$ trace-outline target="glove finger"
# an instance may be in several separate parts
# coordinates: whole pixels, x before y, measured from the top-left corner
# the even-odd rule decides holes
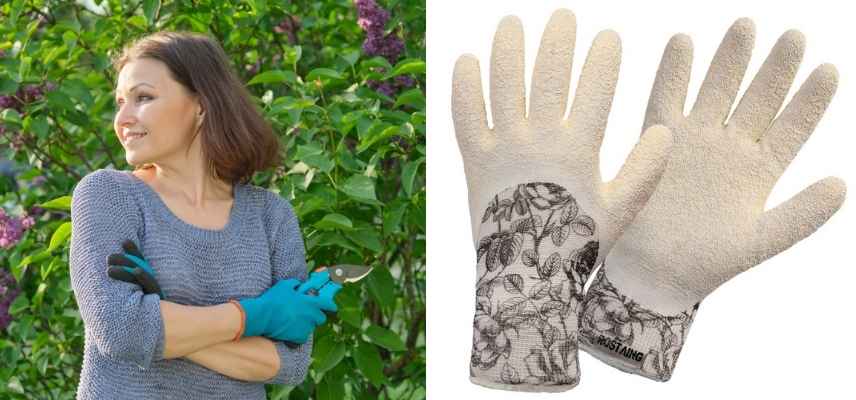
[[[144,259],[142,259],[130,254],[124,254],[123,257],[132,262],[134,266],[141,269],[154,276],[157,274],[155,272],[148,262]]]
[[[507,16],[501,21],[494,37],[491,59],[490,82],[490,95],[492,115],[494,126],[513,132],[520,131],[519,127],[524,120],[525,106],[524,61],[524,44],[522,24],[518,18],[513,16]]]
[[[321,309],[331,312],[337,312],[338,310],[337,306],[334,300],[335,296],[342,288],[342,286],[333,282],[331,282],[323,287],[318,294],[318,299],[321,300]]]
[[[305,294],[312,289],[316,290],[320,290],[326,283],[330,281],[329,275],[329,271],[325,269],[325,270],[318,272],[312,272],[308,280],[300,285],[297,290],[300,294]]]
[[[617,82],[621,57],[621,46],[620,39],[614,31],[606,30],[599,33],[594,40],[588,54],[582,71],[569,117],[572,127],[574,131],[593,136],[593,154],[599,154],[598,150],[602,141]]]
[[[745,94],[738,104],[733,115],[728,123],[736,128],[738,132],[745,132],[754,140],[758,140],[763,132],[769,127],[771,122],[780,108],[792,84],[802,59],[805,47],[805,37],[798,31],[792,30],[783,34],[779,39],[750,85]]]
[[[138,258],[143,259],[144,259],[144,257],[136,245],[132,240],[127,240],[123,242],[122,246],[124,251]]]
[[[132,268],[136,268],[140,267],[133,261],[124,254],[116,253],[117,254],[112,254],[107,257],[107,264],[109,265],[124,266]]]
[[[553,13],[543,34],[535,62],[532,84],[529,112],[529,120],[536,124],[541,123],[556,124],[562,121],[567,105],[574,48],[576,25],[575,15],[569,10],[561,9]]]
[[[646,112],[643,132],[653,125],[660,125],[673,126],[675,121],[684,115],[683,110],[686,100],[693,56],[693,46],[690,37],[684,34],[677,34],[671,38],[664,51],[653,86]]]
[[[753,22],[746,18],[741,18],[734,23],[726,34],[715,55],[703,82],[691,114],[701,113],[701,120],[711,122],[724,123],[738,92],[742,80],[750,60],[755,36],[755,30]]]
[[[841,179],[834,177],[827,177],[811,185],[780,205],[762,214],[757,223],[754,236],[757,240],[754,256],[748,265],[739,266],[739,272],[759,263],[787,249],[797,242],[812,234],[830,218],[840,207],[846,197],[846,185]]]
[[[137,281],[142,287],[145,294],[160,294],[160,288],[158,284],[153,275],[149,274],[148,272],[141,268],[133,269],[133,273]]]
[[[319,326],[325,323],[327,319],[326,314],[319,309],[314,309],[310,314],[310,318],[312,322],[313,322],[315,326]]]
[[[655,125],[645,132],[614,179],[606,184],[604,188],[604,203],[607,207],[607,211],[615,220],[612,225],[618,228],[620,233],[633,219],[646,203],[655,190],[666,167],[672,144],[672,135],[669,129],[661,125]]]
[[[762,148],[769,152],[780,169],[779,173],[782,173],[814,130],[832,99],[836,91],[838,83],[838,72],[832,64],[825,64],[816,68],[797,92],[778,118],[773,123],[768,132],[760,138]]]
[[[132,273],[132,269],[128,267],[114,266],[108,266],[107,272],[108,276],[113,279],[136,284],[136,279]]]
[[[487,121],[481,77],[478,60],[473,55],[463,55],[457,60],[453,74],[452,103],[453,118],[458,144],[464,158],[480,149],[479,142],[488,131]]]

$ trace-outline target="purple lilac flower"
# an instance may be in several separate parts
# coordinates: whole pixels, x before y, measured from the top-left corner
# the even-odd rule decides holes
[[[23,235],[24,231],[35,225],[35,221],[32,216],[15,217],[6,214],[5,210],[0,209],[0,248],[7,249],[18,243]]]
[[[284,34],[287,36],[289,44],[294,45],[298,43],[297,32],[301,26],[300,20],[296,17],[291,15],[287,15],[281,22],[274,27],[274,31],[280,34]]]
[[[382,81],[371,80],[367,82],[369,87],[375,90],[380,93],[393,98],[396,92],[396,87],[391,82],[387,81]]]
[[[386,35],[374,35],[369,33],[363,43],[362,48],[363,52],[369,56],[382,56],[392,63],[396,62],[404,50],[404,43],[398,36],[395,31],[394,31]]]
[[[397,29],[385,34],[386,25],[390,17],[390,13],[378,5],[375,0],[353,0],[358,13],[358,24],[367,34],[362,46],[363,53],[370,57],[379,56],[383,57],[394,64],[405,50],[405,44],[398,34]],[[390,82],[367,81],[368,86],[382,94],[392,97],[403,88],[412,87],[416,81],[409,77],[399,76]]]
[[[21,113],[23,112],[23,107],[24,105],[41,99],[46,92],[56,90],[56,85],[51,82],[36,85],[35,84],[27,85],[18,89],[15,95],[0,96],[0,110],[5,109],[12,108]]]
[[[354,3],[358,11],[358,24],[362,29],[367,31],[382,32],[390,16],[388,11],[378,6],[374,0],[354,0]]]
[[[13,275],[2,269],[0,269],[0,332],[8,326],[12,319],[8,311],[10,306],[20,292],[20,291]]]
[[[31,184],[33,186],[40,186],[44,184],[47,180],[46,176],[40,175],[33,178],[32,177]]]
[[[41,207],[37,206],[33,206],[27,211],[28,215],[34,216],[36,217],[41,216],[46,213],[47,210]]]

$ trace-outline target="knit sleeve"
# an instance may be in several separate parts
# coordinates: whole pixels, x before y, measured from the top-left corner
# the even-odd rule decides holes
[[[121,243],[128,238],[140,244],[139,233],[142,221],[139,209],[133,205],[128,188],[116,179],[119,172],[107,170],[99,170],[85,176],[78,184],[73,192],[71,210],[72,229],[69,260],[71,283],[88,336],[93,340],[101,354],[115,360],[134,364],[144,369],[149,367],[152,362],[163,358],[164,330],[158,294],[144,295],[139,286],[114,280],[108,277],[106,260],[109,254],[121,252]]]
[[[269,205],[270,211],[275,217],[270,221],[278,221],[278,226],[271,230],[274,234],[271,238],[271,260],[275,282],[283,279],[294,278],[305,281],[307,274],[304,244],[296,215],[288,202],[284,199],[275,194],[271,193],[272,200]],[[264,383],[299,385],[306,378],[312,347],[312,337],[306,343],[293,349],[286,346],[284,342],[273,340],[280,358],[280,368],[276,375]]]

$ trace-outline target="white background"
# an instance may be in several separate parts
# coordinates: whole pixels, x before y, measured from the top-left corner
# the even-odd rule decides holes
[[[428,397],[434,399],[525,399],[548,398],[602,399],[631,398],[683,399],[776,398],[856,398],[856,311],[856,263],[852,260],[856,228],[856,170],[854,129],[856,125],[856,26],[846,2],[804,1],[789,3],[766,1],[512,1],[430,0],[428,7],[428,203]],[[480,59],[484,90],[488,90],[489,56],[494,32],[501,17],[512,14],[522,18],[526,41],[527,87],[542,31],[554,9],[570,8],[577,16],[577,36],[571,88],[571,99],[586,52],[598,30],[615,29],[622,39],[623,55],[618,87],[601,153],[604,180],[612,178],[637,140],[649,94],[662,52],[670,36],[679,31],[690,35],[694,44],[694,60],[687,107],[691,106],[714,53],[728,27],[739,17],[749,17],[756,23],[756,48],[741,89],[741,96],[780,34],[795,27],[807,37],[806,54],[787,101],[816,65],[830,61],[841,73],[838,91],[819,126],[771,193],[766,208],[774,207],[817,180],[830,175],[842,177],[850,187],[850,195],[839,212],[815,234],[776,257],[724,284],[702,302],[672,379],[662,384],[616,370],[580,352],[581,382],[574,390],[557,394],[535,394],[497,391],[470,384],[468,376],[474,306],[475,256],[471,241],[465,175],[455,140],[450,108],[451,75],[456,58],[470,52]]]

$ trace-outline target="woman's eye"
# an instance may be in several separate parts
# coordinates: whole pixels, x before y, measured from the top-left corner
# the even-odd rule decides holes
[[[142,99],[152,99],[152,97],[147,95],[140,95],[137,97],[138,101],[142,101]]]

